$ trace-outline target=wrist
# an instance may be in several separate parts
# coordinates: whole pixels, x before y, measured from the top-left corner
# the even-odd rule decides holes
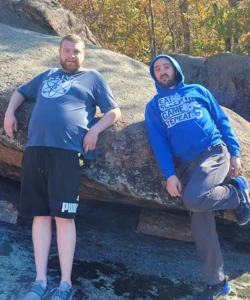
[[[171,174],[168,178],[167,176],[167,180],[171,179],[172,178],[176,177],[176,175],[174,173],[172,176]]]
[[[7,108],[6,113],[5,111],[5,115],[14,115],[15,113],[15,111],[11,108]]]
[[[238,155],[235,155],[231,156],[231,159],[239,159],[241,157]]]
[[[100,132],[99,131],[96,125],[95,125],[89,129],[89,132],[98,136]]]

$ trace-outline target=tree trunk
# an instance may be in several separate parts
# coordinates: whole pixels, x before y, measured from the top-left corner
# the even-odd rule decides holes
[[[179,0],[179,6],[181,14],[182,30],[183,30],[184,44],[183,52],[186,54],[189,54],[190,52],[190,30],[188,21],[185,16],[186,14],[187,16],[188,8],[187,0]]]
[[[174,31],[173,33],[172,26],[171,27],[170,22],[168,8],[167,3],[166,5],[166,14],[168,25],[168,27],[170,32],[172,43],[171,41],[172,46],[172,50],[174,54],[176,50],[176,45]]]
[[[226,38],[225,41],[225,51],[231,52],[232,46],[232,40],[229,36],[229,38]]]
[[[157,54],[156,50],[156,46],[155,29],[155,22],[153,8],[153,0],[149,0],[149,6],[151,22],[151,35],[150,39],[151,47],[151,58],[154,58]]]
[[[241,0],[228,0],[229,6],[232,7],[236,7],[237,5]]]
[[[225,51],[227,51],[231,52],[232,48],[233,47],[237,47],[238,45],[238,37],[236,36],[232,36],[225,39]],[[231,9],[232,8],[237,7],[238,3],[242,0],[228,0],[228,3]],[[233,42],[233,46],[232,44]]]

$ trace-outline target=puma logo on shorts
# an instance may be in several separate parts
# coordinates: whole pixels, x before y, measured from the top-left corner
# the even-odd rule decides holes
[[[63,201],[62,206],[61,212],[76,213],[78,205],[79,204],[73,203],[68,203],[64,202]]]

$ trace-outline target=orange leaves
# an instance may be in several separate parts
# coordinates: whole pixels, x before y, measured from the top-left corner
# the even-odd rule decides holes
[[[244,46],[249,42],[249,38],[247,34],[250,21],[250,5],[247,0],[241,0],[237,6],[230,8],[228,0],[115,0],[59,0],[60,3],[80,16],[88,26],[102,46],[112,50],[120,52],[139,60],[146,62],[151,59],[154,52],[159,53],[169,53],[173,52],[182,53],[189,51],[187,54],[205,56],[224,50],[226,35],[231,35],[232,40],[237,34],[238,47],[232,47],[232,51],[239,51],[250,48]],[[186,5],[183,10],[183,4]]]

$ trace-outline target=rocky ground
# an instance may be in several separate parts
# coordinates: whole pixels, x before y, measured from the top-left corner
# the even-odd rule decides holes
[[[201,262],[197,256],[194,244],[144,235],[136,232],[140,208],[130,206],[90,201],[82,203],[81,216],[77,221],[78,235],[77,246],[73,269],[74,300],[81,300],[85,299],[92,300],[145,300],[190,299],[203,288],[204,284],[200,270]],[[31,237],[31,220],[19,220],[18,226],[0,222],[0,280],[1,284],[0,295],[0,300],[17,300],[22,298],[34,277],[34,271]],[[228,297],[224,298],[228,300],[245,299],[250,299],[250,247],[249,230],[228,224],[221,223],[218,227],[225,263],[225,268],[232,286],[232,291]],[[54,234],[49,264],[49,280],[51,289],[59,283],[60,275]]]

